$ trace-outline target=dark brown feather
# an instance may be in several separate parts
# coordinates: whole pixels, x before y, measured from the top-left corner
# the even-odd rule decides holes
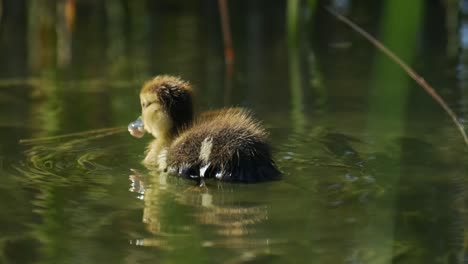
[[[207,172],[204,176],[205,178],[216,177],[223,180],[232,181],[253,182],[278,178],[280,174],[273,163],[269,146],[267,142],[267,133],[261,126],[258,121],[254,120],[251,115],[247,110],[239,108],[230,108],[221,110],[208,112],[204,114],[190,127],[182,133],[178,137],[169,148],[168,157],[168,162],[169,166],[178,171],[191,173],[190,177],[200,177],[200,169],[207,165]],[[201,159],[200,155],[202,143],[205,139],[210,139],[212,143],[211,153],[208,161]]]
[[[166,75],[161,75],[146,83],[140,93],[154,93],[158,95],[159,102],[170,117],[174,123],[174,133],[178,133],[182,128],[188,125],[192,121],[193,117],[192,89],[190,84],[177,77]]]

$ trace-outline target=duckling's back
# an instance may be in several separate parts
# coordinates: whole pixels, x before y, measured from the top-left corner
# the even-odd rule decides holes
[[[272,160],[270,148],[267,142],[267,133],[257,121],[253,119],[248,111],[240,108],[229,108],[221,110],[208,112],[202,115],[194,124],[179,135],[170,147],[167,154],[167,161],[170,169],[186,177],[193,178],[216,178],[224,181],[247,182],[254,182],[278,179],[281,175]]]

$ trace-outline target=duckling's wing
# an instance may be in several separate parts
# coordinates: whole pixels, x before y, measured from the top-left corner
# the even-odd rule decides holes
[[[247,182],[255,182],[276,179],[281,175],[271,158],[270,149],[266,141],[266,133],[259,123],[252,118],[248,112],[236,108],[208,113],[197,123],[179,135],[169,149],[168,158],[170,165],[177,171],[188,172],[192,173],[198,171],[197,175],[207,178],[213,177],[224,181]],[[194,174],[189,177],[194,178]]]

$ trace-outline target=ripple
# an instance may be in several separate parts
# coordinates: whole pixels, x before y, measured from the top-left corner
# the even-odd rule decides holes
[[[49,183],[55,185],[72,185],[78,182],[91,181],[97,183],[102,180],[103,176],[122,165],[122,159],[126,160],[124,153],[129,153],[124,149],[128,146],[118,138],[114,128],[114,133],[105,130],[100,133],[93,132],[92,136],[87,133],[76,133],[66,137],[65,136],[53,137],[43,139],[23,141],[23,145],[27,148],[23,151],[24,159],[13,165],[14,169],[23,175],[22,180],[29,185]],[[93,181],[90,176],[95,176]]]

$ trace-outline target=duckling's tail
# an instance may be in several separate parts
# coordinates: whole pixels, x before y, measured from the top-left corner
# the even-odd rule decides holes
[[[274,162],[270,159],[262,159],[247,157],[240,157],[236,165],[231,168],[231,174],[227,177],[223,178],[223,180],[227,181],[248,183],[252,183],[268,181],[277,180],[281,179],[282,174],[277,168]]]

